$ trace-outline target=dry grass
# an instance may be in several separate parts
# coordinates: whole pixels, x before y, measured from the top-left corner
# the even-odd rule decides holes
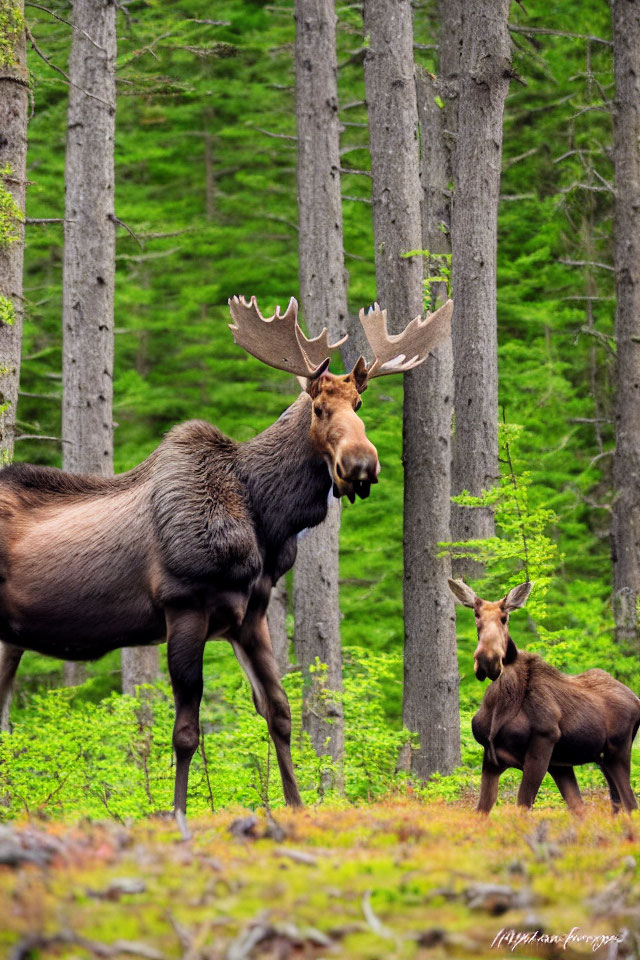
[[[509,944],[490,947],[500,929],[533,930],[560,936],[579,926],[581,934],[618,935],[626,929],[626,941],[593,952],[589,944],[518,946],[511,955],[521,957],[637,957],[632,940],[640,934],[640,895],[636,888],[638,873],[637,818],[612,817],[603,803],[591,804],[587,816],[578,822],[559,809],[539,808],[529,815],[507,805],[496,810],[490,820],[479,818],[468,804],[428,804],[394,800],[373,805],[307,808],[299,812],[277,811],[276,838],[263,836],[269,824],[260,816],[229,831],[232,822],[251,816],[239,809],[192,821],[193,841],[181,844],[172,823],[153,819],[125,828],[110,823],[69,825],[18,825],[20,843],[43,862],[0,867],[0,956],[19,960],[89,958],[96,956],[225,960],[343,957],[355,960],[496,956],[509,954]]]

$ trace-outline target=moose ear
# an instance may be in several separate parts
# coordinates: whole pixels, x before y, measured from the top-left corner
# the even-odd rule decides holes
[[[330,357],[324,360],[321,364],[316,367],[314,371],[305,378],[298,377],[298,381],[303,389],[313,397],[317,391],[317,384],[320,379],[327,371],[331,361]]]
[[[354,379],[357,391],[360,395],[367,389],[368,381],[368,371],[366,361],[361,355],[356,362],[350,374]]]
[[[478,599],[473,590],[461,580],[448,579],[448,585],[457,602],[465,606],[473,608],[477,599]]]
[[[503,601],[504,609],[508,612],[523,607],[529,596],[533,587],[533,582],[525,582],[513,588],[508,592]]]

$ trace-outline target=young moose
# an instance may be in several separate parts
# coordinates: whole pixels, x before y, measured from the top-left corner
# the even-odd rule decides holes
[[[0,708],[6,726],[9,692],[24,649],[69,660],[92,660],[120,647],[168,642],[168,661],[176,708],[173,742],[176,756],[174,811],[183,836],[188,836],[185,817],[189,764],[199,742],[199,709],[203,688],[203,650],[209,637],[229,640],[251,683],[256,710],[265,718],[276,749],[287,804],[301,804],[290,754],[290,712],[272,651],[265,614],[272,586],[296,559],[296,535],[326,518],[329,495],[366,498],[379,473],[378,455],[356,413],[369,380],[378,376],[408,370],[425,360],[430,350],[450,336],[451,301],[426,319],[415,318],[399,336],[388,336],[385,311],[375,308],[359,316],[375,358],[369,367],[361,356],[349,374],[336,377],[327,371],[332,350],[326,330],[316,339],[306,339],[297,322],[297,303],[292,299],[285,313],[263,319],[255,301],[235,297],[229,301],[235,342],[268,365],[304,377],[303,393],[275,424],[249,442],[237,444],[205,421],[192,421],[173,428],[146,461],[127,473],[111,478],[71,475],[54,469],[17,464],[0,471],[0,640],[4,641],[0,663]]]
[[[575,765],[593,762],[599,765],[608,783],[614,813],[622,806],[627,812],[638,807],[630,782],[630,756],[632,743],[640,724],[640,700],[631,690],[601,669],[593,669],[576,676],[565,675],[535,654],[518,650],[509,634],[508,625],[510,612],[524,605],[532,588],[532,583],[522,583],[497,602],[483,601],[461,580],[449,580],[450,589],[459,603],[474,610],[479,641],[474,656],[474,670],[478,680],[483,681],[488,677],[492,681],[472,722],[473,736],[484,748],[481,789],[477,811],[488,814],[497,799],[499,776],[510,766],[524,771],[518,795],[518,805],[532,807],[545,773],[549,771],[570,810],[579,813],[583,803],[573,769]]]

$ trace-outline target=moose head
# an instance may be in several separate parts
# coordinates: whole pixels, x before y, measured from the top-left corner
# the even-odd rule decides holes
[[[272,317],[263,318],[253,296],[248,303],[242,296],[229,299],[234,340],[250,354],[270,366],[296,374],[312,402],[310,433],[314,447],[328,465],[335,497],[347,496],[353,504],[357,495],[363,499],[369,496],[371,484],[377,483],[380,469],[376,448],[366,437],[364,425],[357,413],[362,403],[361,395],[372,378],[410,370],[424,361],[431,350],[450,337],[451,317],[453,305],[450,300],[433,314],[413,319],[401,334],[391,336],[387,330],[386,310],[381,310],[377,303],[368,311],[360,310],[359,319],[375,358],[369,365],[361,356],[348,374],[336,375],[329,372],[330,356],[346,342],[347,336],[331,345],[326,327],[315,339],[306,338],[298,323],[298,304],[293,297],[283,315],[278,306]]]
[[[492,681],[498,679],[506,665],[514,662],[518,654],[517,648],[509,635],[508,626],[510,612],[523,606],[528,598],[533,586],[532,582],[525,582],[513,588],[500,600],[492,602],[479,598],[471,588],[461,580],[448,579],[448,584],[457,602],[474,610],[478,639],[478,644],[474,654],[474,669],[477,680],[484,681],[488,676]]]

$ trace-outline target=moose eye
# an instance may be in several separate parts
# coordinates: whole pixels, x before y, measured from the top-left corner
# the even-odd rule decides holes
[[[507,616],[505,615],[504,614],[501,618],[501,622],[502,624],[506,624],[507,620]]]
[[[322,406],[318,405],[314,405],[314,412],[317,417],[321,419],[323,412]]]

